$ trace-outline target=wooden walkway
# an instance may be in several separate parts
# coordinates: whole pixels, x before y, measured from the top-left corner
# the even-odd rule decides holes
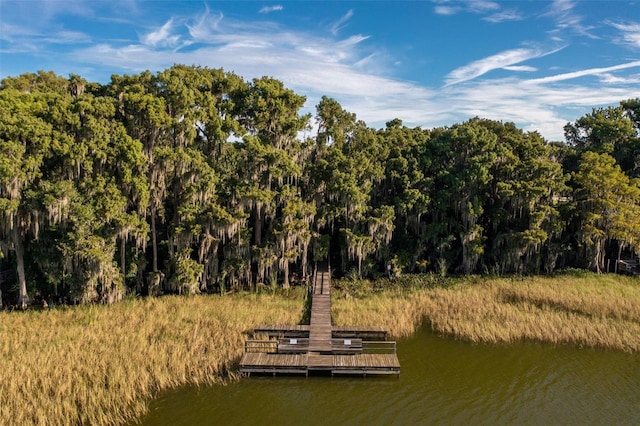
[[[311,320],[309,325],[260,325],[255,327],[254,333],[268,336],[268,340],[246,340],[245,345],[245,352],[240,362],[240,372],[248,376],[252,373],[285,374],[305,374],[322,372],[334,375],[338,374],[357,375],[400,375],[400,366],[396,353],[396,343],[391,341],[386,341],[386,333],[381,327],[334,327],[331,322],[331,288],[329,271],[325,268],[318,271],[315,276],[312,294]]]
[[[309,344],[308,351],[315,354],[330,354],[332,350],[331,338],[332,336],[330,287],[330,277],[328,271],[318,271],[316,274],[315,283],[313,289],[311,314],[309,336]],[[325,360],[314,362],[327,362]]]

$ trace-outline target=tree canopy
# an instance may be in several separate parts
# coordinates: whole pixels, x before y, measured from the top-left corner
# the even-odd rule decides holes
[[[491,273],[539,273],[569,266],[603,271],[606,259],[637,255],[640,249],[640,190],[637,179],[640,168],[640,99],[623,100],[617,107],[598,108],[565,126],[566,142],[548,143],[536,132],[524,132],[511,123],[475,118],[446,127],[428,129],[407,127],[396,117],[379,130],[370,127],[329,97],[321,98],[314,116],[302,113],[306,99],[269,76],[249,81],[220,69],[176,65],[162,72],[115,76],[105,85],[89,82],[78,76],[61,77],[50,71],[5,78],[0,85],[0,241],[2,270],[15,271],[15,279],[3,281],[1,291],[12,303],[25,304],[35,297],[65,299],[70,302],[115,302],[128,292],[140,294],[219,292],[304,282],[316,261],[328,260],[336,273],[369,276],[390,272]]]

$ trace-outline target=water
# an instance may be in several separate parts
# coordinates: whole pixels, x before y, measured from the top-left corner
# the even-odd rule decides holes
[[[401,378],[389,377],[346,378],[281,376],[275,377],[253,377],[225,386],[179,389],[165,394],[151,404],[150,413],[141,420],[144,425],[343,425],[499,424],[640,425],[640,356],[617,352],[535,344],[495,345],[475,345],[437,337],[425,329],[412,338],[398,342],[398,355],[402,368]]]

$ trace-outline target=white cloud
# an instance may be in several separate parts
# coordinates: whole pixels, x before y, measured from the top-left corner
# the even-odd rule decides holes
[[[483,19],[492,22],[501,22],[509,20],[514,20],[521,19],[519,14],[515,10],[498,12],[501,8],[500,4],[494,1],[480,0],[461,0],[457,1],[437,0],[435,2],[434,12],[440,15],[449,16],[465,12],[477,14],[485,14],[492,13],[492,15]]]
[[[506,70],[518,72],[534,72],[538,70],[537,68],[530,66],[520,66],[515,65],[511,66],[506,66],[502,69]]]
[[[84,33],[75,31],[59,31],[51,37],[46,38],[46,41],[53,44],[62,44],[83,43],[87,43],[91,41],[91,37]]]
[[[77,57],[94,64],[114,65],[131,72],[139,72],[146,69],[164,69],[175,63],[196,63],[200,65],[231,70],[246,79],[268,75],[274,76],[299,93],[308,97],[304,112],[313,112],[322,95],[332,96],[347,110],[354,113],[372,127],[383,127],[384,123],[394,118],[400,118],[407,126],[422,126],[426,128],[449,125],[475,116],[504,121],[512,121],[525,130],[538,131],[549,140],[563,140],[563,125],[592,110],[594,106],[612,104],[631,97],[640,97],[640,86],[631,78],[612,80],[613,74],[640,64],[635,62],[606,68],[585,70],[544,78],[526,80],[515,78],[469,80],[462,84],[431,88],[370,73],[370,67],[358,67],[359,62],[380,60],[377,56],[364,55],[363,44],[367,37],[357,36],[344,39],[319,38],[307,33],[273,32],[268,25],[258,32],[246,31],[232,34],[226,33],[224,22],[219,33],[211,31],[212,40],[205,46],[192,51],[170,51],[148,45],[131,45],[119,48],[107,44],[76,51]],[[556,82],[592,73],[610,81],[597,89],[586,83],[560,86]],[[520,58],[535,57],[545,53],[540,51],[515,53],[510,51],[501,62],[494,59],[492,63],[506,67],[516,67],[516,71],[533,71],[532,67],[503,65]]]
[[[68,14],[75,15],[87,18],[95,16],[95,12],[90,3],[82,0],[51,1],[43,0],[26,2],[32,8],[45,16],[50,18],[59,15]]]
[[[544,77],[528,81],[529,84],[536,83],[547,83],[556,82],[580,78],[581,77],[596,75],[604,75],[614,71],[624,70],[630,68],[640,67],[640,60],[614,66],[602,68],[595,68],[560,74],[552,76]]]
[[[180,35],[172,35],[173,25],[174,27],[173,19],[169,19],[164,25],[156,30],[146,34],[141,37],[141,41],[143,44],[155,47],[175,47],[178,43],[180,39]]]
[[[619,76],[609,73],[604,73],[599,75],[599,80],[600,78],[601,83],[609,85],[615,84],[619,85],[623,84],[628,85],[635,85],[640,84],[640,74],[633,75],[629,76]]]
[[[340,30],[342,30],[345,24],[353,15],[353,10],[350,10],[331,26],[331,32],[334,36],[338,34]]]
[[[559,50],[545,51],[540,49],[520,48],[518,49],[508,50],[473,62],[469,64],[451,71],[445,78],[445,83],[447,86],[456,84],[476,78],[496,69],[509,69],[519,71],[525,70],[530,71],[531,67],[525,68],[513,68],[513,66],[522,62],[551,54]]]
[[[16,25],[5,22],[0,22],[0,38],[3,42],[0,48],[0,52],[4,54],[11,54],[28,53],[37,54],[50,51],[52,45],[63,45],[86,44],[91,42],[91,37],[83,32],[66,30],[44,31],[38,28]]]
[[[575,6],[574,0],[554,0],[549,7],[549,11],[546,13],[559,18],[569,16],[572,12]]]
[[[469,0],[465,2],[469,11],[476,13],[485,13],[494,11],[500,9],[500,5],[496,2],[483,0]]]
[[[609,23],[614,27],[622,32],[622,42],[636,48],[640,48],[640,23],[633,22],[628,24],[616,23]]]
[[[536,130],[549,140],[563,140],[563,125],[591,111],[594,106],[616,104],[626,98],[640,96],[640,87],[630,84],[602,86],[595,90],[592,86],[579,84],[558,86],[537,80],[523,80],[512,78],[485,80],[469,85],[452,86],[443,89],[441,96],[446,96],[448,101],[446,104],[452,113],[468,117],[478,116],[491,119],[513,122],[525,130]]]
[[[218,32],[219,24],[223,20],[224,16],[221,11],[217,16],[212,17],[208,8],[207,7],[204,13],[195,19],[195,23],[193,25],[185,24],[189,31],[189,35],[197,42],[206,42],[211,36],[213,32]]]
[[[193,17],[176,17],[136,40],[120,45],[113,41],[75,49],[64,61],[96,69],[121,70],[126,73],[165,69],[176,63],[195,64],[232,71],[247,80],[265,75],[273,76],[298,93],[308,97],[304,112],[312,112],[322,95],[334,97],[347,110],[354,113],[372,127],[383,127],[386,121],[399,117],[407,126],[423,126],[427,128],[448,125],[476,116],[499,120],[512,121],[525,130],[537,130],[549,140],[563,140],[563,125],[590,111],[595,106],[614,104],[623,99],[640,96],[640,75],[626,71],[640,66],[640,60],[610,67],[593,68],[528,80],[526,72],[542,71],[525,62],[559,51],[532,47],[508,50],[471,63],[448,74],[445,87],[431,87],[392,78],[395,58],[372,46],[368,36],[355,34],[340,37],[327,31],[321,36],[305,29],[295,31],[264,20],[256,22],[238,21],[208,10]],[[337,34],[354,13],[350,11],[331,27]],[[513,72],[509,78],[493,78],[489,71],[501,68]],[[12,37],[17,38],[29,28],[13,28]],[[81,40],[81,34],[67,33],[67,38]],[[174,49],[190,43],[190,49]],[[492,7],[488,2],[483,8],[489,11]],[[597,78],[579,79],[590,74]],[[444,8],[452,3],[438,3]]]
[[[439,5],[434,8],[434,12],[437,14],[447,16],[449,16],[454,15],[464,10],[460,7],[448,6],[445,6]]]
[[[483,20],[494,23],[498,23],[512,21],[519,21],[524,19],[524,16],[519,12],[515,10],[504,10],[506,11],[499,12],[483,18]]]
[[[554,0],[550,6],[547,13],[543,16],[548,16],[555,20],[556,24],[556,29],[551,33],[566,32],[566,31],[573,32],[593,39],[598,38],[590,32],[594,27],[583,25],[583,17],[574,11],[577,5],[577,2],[570,0]]]
[[[17,25],[4,21],[0,21],[0,40],[4,40],[8,42],[15,42],[24,40],[25,38],[29,38],[40,35],[34,28]]]
[[[273,12],[277,11],[281,11],[284,9],[282,5],[276,5],[272,6],[264,6],[264,7],[260,9],[259,13],[264,14],[272,13]]]

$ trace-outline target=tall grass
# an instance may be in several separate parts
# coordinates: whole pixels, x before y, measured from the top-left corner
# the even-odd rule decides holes
[[[409,336],[424,319],[436,333],[474,342],[496,343],[526,340],[621,350],[631,352],[640,352],[640,283],[637,279],[616,275],[581,274],[552,277],[498,278],[471,277],[460,279],[449,279],[438,283],[425,276],[423,285],[414,281],[409,290],[390,281],[383,285],[371,283],[371,288],[380,287],[385,289],[368,297],[356,298],[348,290],[350,286],[345,286],[342,291],[334,293],[333,315],[336,324],[383,325],[395,336]]]
[[[0,312],[0,425],[51,424],[84,424],[99,425],[120,424],[140,416],[147,410],[147,402],[160,391],[179,386],[223,383],[234,375],[235,365],[243,350],[246,329],[257,323],[297,323],[302,315],[304,293],[300,291],[289,297],[278,295],[245,295],[193,297],[169,297],[132,300],[111,306],[90,306],[21,313]]]
[[[185,385],[221,384],[234,379],[247,331],[257,324],[295,324],[300,322],[305,308],[305,291],[298,289],[290,293],[186,297],[170,297],[129,300],[113,306],[89,306],[20,313],[0,312],[0,425],[120,424],[137,418],[147,410],[148,401],[163,390]],[[535,277],[518,279],[473,277],[453,279],[427,275],[375,281],[336,282],[332,308],[333,322],[338,325],[382,325],[395,337],[410,336],[422,322],[427,321],[436,333],[475,342],[509,342],[528,340],[640,352],[640,281],[628,277],[585,274],[549,278]]]

